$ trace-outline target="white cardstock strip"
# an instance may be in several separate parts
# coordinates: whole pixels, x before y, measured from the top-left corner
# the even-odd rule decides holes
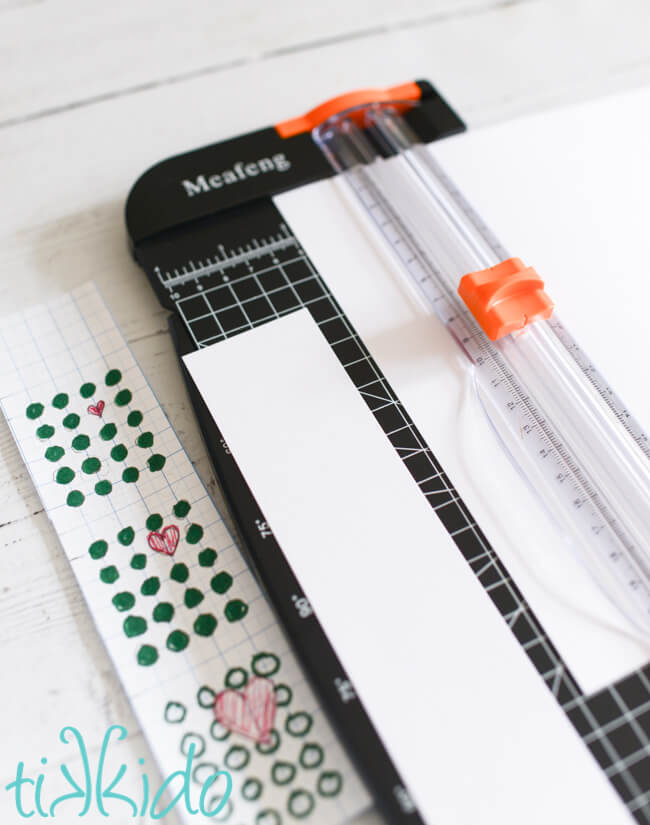
[[[0,402],[27,467],[78,580],[94,620],[164,776],[184,768],[192,743],[195,753],[192,771],[192,798],[195,808],[203,784],[218,767],[231,771],[233,793],[216,820],[277,825],[299,819],[319,825],[339,824],[368,806],[369,798],[328,724],[260,590],[97,291],[92,283],[0,322]],[[222,787],[217,783],[206,799],[207,810],[215,810]],[[176,809],[187,823],[198,820],[181,804]]]
[[[543,825],[556,820],[604,825],[630,822],[626,810],[449,536],[307,311],[302,310],[184,357],[190,371],[367,710],[427,822],[460,825]]]

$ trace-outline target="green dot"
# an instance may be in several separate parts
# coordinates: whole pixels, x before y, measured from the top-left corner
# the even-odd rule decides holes
[[[102,558],[106,553],[108,549],[108,543],[104,540],[97,540],[89,546],[88,552],[92,559],[96,560]]]
[[[165,466],[166,460],[164,456],[160,454],[153,454],[147,461],[150,471],[154,472],[159,471]]]
[[[115,437],[117,430],[116,425],[112,423],[107,423],[101,428],[99,433],[101,438],[106,441],[111,440]]]
[[[154,622],[169,622],[173,618],[174,612],[174,608],[172,604],[168,602],[161,602],[155,606],[152,615]]]
[[[128,404],[132,399],[132,395],[131,391],[127,389],[123,389],[117,393],[114,399],[114,403],[118,406],[124,406]]]
[[[123,444],[118,444],[113,447],[110,452],[111,458],[115,461],[119,462],[124,461],[128,453],[127,447]]]
[[[221,594],[225,593],[232,586],[233,580],[232,576],[229,573],[222,571],[213,577],[210,584],[215,593]]]
[[[131,609],[135,603],[135,598],[133,594],[127,591],[116,594],[111,601],[118,611],[123,612]]]
[[[83,398],[86,399],[94,395],[96,388],[95,384],[91,382],[88,382],[83,384],[80,388],[80,393]]]
[[[44,405],[40,403],[32,403],[27,406],[26,411],[26,415],[28,418],[33,420],[41,416],[44,410]]]
[[[52,404],[55,408],[59,409],[63,409],[68,405],[69,401],[69,396],[65,393],[58,393],[52,400]]]
[[[141,586],[141,591],[142,595],[149,596],[157,595],[156,594],[160,588],[160,582],[159,578],[154,576],[149,578],[145,580]]]
[[[87,474],[94,474],[98,472],[101,467],[101,461],[95,457],[89,457],[84,460],[81,465],[82,471]]]
[[[119,577],[119,573],[117,569],[114,565],[110,565],[100,571],[100,578],[102,582],[111,584],[115,582]]]
[[[150,645],[143,645],[139,650],[137,656],[138,664],[142,666],[151,666],[158,660],[158,653],[156,648]]]
[[[51,446],[46,449],[45,454],[45,458],[51,462],[55,462],[61,459],[65,453],[64,447],[56,446]]]
[[[127,483],[133,483],[137,481],[139,477],[139,472],[137,468],[133,467],[128,467],[123,471],[122,476],[122,480]]]
[[[125,635],[130,638],[141,635],[146,632],[147,627],[147,623],[144,618],[136,616],[129,616],[124,620],[123,627]]]
[[[211,614],[200,614],[195,621],[193,627],[196,633],[201,636],[211,636],[217,625],[217,619]]]
[[[63,426],[69,429],[75,429],[79,426],[80,418],[78,414],[74,413],[70,413],[64,417],[63,422]]]
[[[144,448],[149,448],[153,445],[154,439],[154,435],[150,432],[146,432],[139,435],[136,442],[139,447]]]
[[[57,472],[55,478],[57,483],[62,484],[67,484],[71,482],[74,478],[76,474],[70,467],[61,467]]]
[[[54,434],[55,430],[53,426],[49,425],[41,425],[36,431],[38,438],[42,439],[46,439],[51,438]]]
[[[119,531],[117,535],[117,539],[122,545],[126,546],[130,545],[133,541],[135,536],[135,530],[129,526]]]
[[[112,369],[107,372],[105,378],[105,382],[107,386],[113,386],[121,380],[122,376],[121,372],[117,369]]]
[[[170,577],[174,580],[182,583],[186,581],[189,576],[189,571],[187,566],[183,563],[176,563],[172,568],[170,572]]]
[[[112,490],[112,483],[107,480],[101,480],[95,484],[94,488],[97,495],[104,496],[110,494]]]
[[[248,611],[248,605],[244,602],[238,599],[236,599],[228,602],[224,610],[224,615],[229,622],[239,621],[245,617]]]
[[[68,506],[73,507],[78,507],[82,505],[85,499],[85,497],[81,491],[75,490],[69,493],[66,500]]]
[[[180,630],[175,630],[170,633],[166,642],[167,648],[172,651],[177,652],[184,650],[187,646],[189,642],[189,636],[184,632]]]
[[[87,449],[90,444],[90,440],[88,436],[84,434],[81,434],[74,437],[72,441],[72,448],[76,451],[83,451]]]
[[[143,414],[138,410],[132,410],[128,415],[127,420],[127,424],[132,427],[139,426],[143,419]]]
[[[163,523],[163,518],[158,514],[156,513],[149,516],[146,521],[146,525],[147,529],[154,531],[159,529]]]
[[[191,608],[195,607],[197,605],[202,601],[204,597],[202,592],[196,588],[188,588],[185,592],[184,596],[184,600],[186,607]]]
[[[174,514],[179,518],[184,518],[189,512],[192,506],[185,500],[179,500],[173,507]]]
[[[186,541],[190,544],[196,544],[202,538],[203,534],[203,529],[200,525],[196,524],[191,524],[187,531],[186,536]]]
[[[143,569],[146,567],[147,559],[146,555],[142,553],[138,553],[133,555],[130,562],[130,566],[134,569]]]
[[[198,556],[199,565],[203,567],[209,567],[213,565],[217,557],[217,554],[215,550],[211,548],[206,548],[199,553]]]

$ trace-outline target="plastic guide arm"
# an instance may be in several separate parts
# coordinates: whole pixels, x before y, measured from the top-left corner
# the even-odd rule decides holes
[[[386,244],[402,265],[402,270],[467,355],[480,401],[499,439],[540,503],[605,593],[643,634],[650,638],[650,468],[647,437],[560,322],[535,270],[510,256],[460,194],[426,147],[419,144],[401,114],[383,98],[381,104],[357,105],[351,113],[339,112],[323,122],[316,122],[324,110],[315,109],[313,137],[337,172],[345,178]]]

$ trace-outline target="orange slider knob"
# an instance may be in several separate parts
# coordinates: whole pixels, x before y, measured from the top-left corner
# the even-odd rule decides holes
[[[487,335],[493,341],[522,328],[534,321],[550,318],[554,307],[553,303],[544,291],[544,282],[533,267],[526,267],[519,258],[510,258],[492,267],[467,274],[461,279],[458,289],[458,293]]]

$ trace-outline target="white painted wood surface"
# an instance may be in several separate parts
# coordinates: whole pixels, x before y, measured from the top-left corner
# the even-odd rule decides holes
[[[176,364],[164,317],[146,281],[127,253],[122,213],[127,190],[143,169],[166,156],[300,113],[326,97],[359,85],[387,85],[418,77],[431,79],[472,126],[650,82],[650,4],[645,0],[361,0],[321,4],[282,0],[274,4],[253,0],[234,3],[170,0],[92,4],[78,0],[0,0],[0,311],[8,312],[91,278],[96,280],[180,437],[218,503],[220,499]],[[0,423],[0,662],[0,783],[10,782],[19,759],[35,772],[43,755],[54,768],[67,754],[57,737],[61,725],[75,723],[97,749],[108,724],[123,723],[131,732],[123,760],[135,764],[139,755],[151,760],[121,687],[107,660],[68,566],[2,419]],[[2,823],[20,822],[8,794],[0,792]],[[381,821],[372,813],[363,818],[367,825]]]

